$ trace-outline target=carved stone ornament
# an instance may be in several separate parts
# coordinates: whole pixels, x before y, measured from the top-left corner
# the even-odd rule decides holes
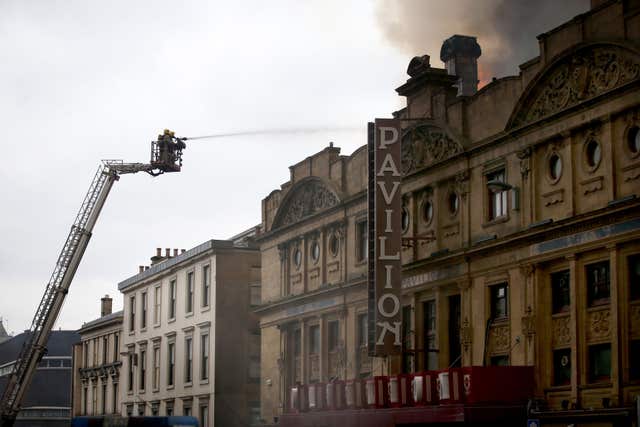
[[[589,313],[588,318],[588,326],[587,334],[588,340],[596,340],[607,339],[611,336],[610,314],[610,310],[606,309]]]
[[[525,181],[528,177],[529,173],[531,169],[530,162],[532,151],[532,147],[527,147],[517,152],[517,156],[520,160],[520,172],[522,176]]]
[[[570,315],[554,318],[552,322],[552,343],[553,347],[564,346],[570,344],[572,340],[570,324]]]
[[[489,340],[490,344],[490,349],[491,353],[508,351],[510,346],[510,327],[507,323],[507,325],[494,325],[491,327]]]
[[[280,243],[282,244],[278,244],[278,246],[279,258],[281,262],[285,262],[288,258],[289,246],[287,243]]]
[[[287,196],[284,205],[280,207],[273,229],[295,223],[305,218],[323,210],[336,206],[339,202],[337,195],[319,180],[313,179],[298,187],[293,189],[291,194]]]
[[[473,332],[471,324],[469,322],[468,318],[466,318],[460,330],[460,342],[463,347],[465,351],[468,351],[472,343],[473,339]]]
[[[523,335],[530,338],[536,335],[536,318],[530,306],[529,306],[521,320],[522,327],[522,331]]]
[[[421,124],[406,131],[403,136],[402,141],[402,172],[406,175],[422,169],[426,167],[448,159],[464,151],[461,144],[454,140],[442,129],[430,124]]]
[[[469,181],[470,175],[468,170],[459,172],[455,175],[454,182],[454,191],[464,199],[469,192]]]
[[[536,89],[521,103],[522,107],[513,120],[512,126],[516,127],[539,120],[569,107],[576,105],[640,78],[640,58],[630,51],[621,47],[611,45],[605,46],[601,45],[587,47],[564,59],[550,70],[537,85]]]

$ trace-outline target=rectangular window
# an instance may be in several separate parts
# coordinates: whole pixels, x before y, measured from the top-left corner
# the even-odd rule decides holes
[[[200,376],[201,380],[207,380],[209,376],[209,334],[202,334],[201,337],[201,374]]]
[[[359,263],[367,259],[368,242],[367,223],[366,221],[361,221],[356,224],[356,258]]]
[[[411,327],[412,308],[410,305],[402,306],[402,373],[409,373],[413,371],[413,360],[414,354],[412,351],[412,343],[411,336],[412,332]]]
[[[611,372],[611,344],[600,344],[598,345],[593,345],[589,347],[589,381],[593,383],[596,382],[605,382],[610,380]]]
[[[314,354],[318,354],[320,351],[320,329],[319,325],[312,325],[309,329],[309,353]]]
[[[250,298],[250,305],[254,307],[257,306],[261,305],[261,286],[259,285],[251,285],[249,286]]]
[[[571,383],[571,349],[561,349],[553,351],[553,383],[555,386],[568,385]]]
[[[146,328],[147,324],[147,292],[143,292],[141,295],[141,329],[142,329]]]
[[[129,299],[129,310],[130,314],[129,325],[129,331],[132,332],[135,330],[135,311],[136,305],[135,296],[131,296]]]
[[[435,351],[436,347],[436,307],[435,300],[432,300],[423,302],[424,328],[424,333],[425,365],[425,370],[434,370],[438,369],[438,355]]]
[[[161,286],[156,286],[154,292],[154,323],[155,325],[159,325],[161,321],[161,306],[162,294],[162,290]]]
[[[119,334],[115,333],[117,334],[114,334],[114,347],[113,358],[114,362],[118,361],[120,360],[119,349]]]
[[[610,282],[609,261],[603,261],[586,266],[588,307],[609,304],[610,296]]]
[[[191,313],[193,310],[194,283],[194,273],[190,271],[187,275],[187,279],[185,309],[186,313]]]
[[[85,367],[85,368],[89,367],[89,342],[87,341],[85,341],[83,347],[83,353],[84,351],[83,358],[83,367]]]
[[[253,357],[249,359],[248,374],[249,383],[250,382],[258,382],[260,379],[260,363],[259,358],[258,358]]]
[[[168,343],[167,360],[168,358],[167,383],[168,386],[174,386],[175,362],[175,343],[171,342],[172,343]]]
[[[103,338],[102,349],[102,364],[107,364],[108,360],[108,351],[109,341],[108,336],[104,336]]]
[[[294,332],[293,337],[293,346],[294,356],[298,357],[299,356],[301,355],[301,330],[297,328]]]
[[[210,265],[205,265],[202,269],[202,307],[208,307],[210,303],[210,286],[211,284]]]
[[[501,355],[497,356],[494,356],[490,358],[490,362],[491,366],[509,366],[509,356],[507,355]]]
[[[176,296],[177,298],[176,280],[174,279],[170,281],[169,288],[169,308],[168,315],[169,319],[174,319],[176,316]]]
[[[99,343],[98,338],[96,338],[92,340],[92,344],[93,350],[92,348],[93,354],[92,352],[93,360],[93,366],[98,366],[98,362],[99,348],[98,349]]]
[[[187,405],[183,405],[183,415],[186,416],[191,416],[191,406]]]
[[[207,405],[203,405],[201,406],[200,407],[200,414],[199,418],[200,424],[201,427],[207,427],[209,426],[208,419],[208,407]]]
[[[106,401],[107,403],[107,384],[103,382],[102,386],[101,403],[101,414],[106,414],[107,412]]]
[[[629,380],[640,380],[640,363],[637,362],[640,360],[640,340],[633,340],[629,342],[629,357],[628,361],[629,365]]]
[[[94,385],[92,388],[92,414],[95,415],[97,414],[97,401],[98,397],[97,386]]]
[[[83,414],[88,415],[88,387],[85,386],[83,389],[83,395],[82,410]]]
[[[154,347],[153,352],[153,369],[152,386],[155,391],[159,388],[160,380],[160,347]]]
[[[186,337],[185,340],[185,383],[192,383],[193,354],[193,341],[192,337]]]
[[[564,270],[551,274],[552,302],[552,314],[568,312],[570,308],[570,270]]]
[[[368,338],[367,333],[367,329],[368,317],[366,313],[358,314],[357,320],[358,328],[358,337],[357,335],[358,343],[358,347],[362,348],[367,346],[367,340]]]
[[[173,402],[167,402],[166,405],[166,415],[169,416],[173,416],[174,410],[174,406]]]
[[[640,253],[627,257],[629,284],[629,294],[631,300],[640,300]]]
[[[115,414],[119,412],[118,397],[118,384],[120,383],[115,382],[114,384],[113,382],[112,393],[112,413]]]
[[[339,325],[339,320],[333,321],[328,321],[328,352],[334,352],[338,350],[339,342],[340,338]]]
[[[140,376],[139,381],[139,390],[144,391],[146,386],[146,350],[142,349],[139,356],[140,357],[139,364],[139,372]]]
[[[128,379],[127,388],[129,392],[133,392],[134,380],[134,364],[135,354],[133,353],[133,349],[129,349],[128,360]]]
[[[497,285],[491,286],[490,290],[491,294],[491,309],[492,319],[496,320],[508,318],[508,286],[505,282]]]
[[[488,212],[490,221],[507,215],[507,197],[508,191],[494,188],[489,188],[488,191],[489,208]],[[504,169],[486,175],[487,182],[502,183],[506,183],[505,173]]]

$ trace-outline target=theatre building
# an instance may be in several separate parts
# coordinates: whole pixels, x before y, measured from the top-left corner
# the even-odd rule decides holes
[[[636,1],[592,1],[591,9],[560,26],[538,36],[539,55],[520,65],[519,75],[499,78],[477,90],[477,61],[482,61],[479,41],[474,37],[455,35],[445,41],[439,54],[445,68],[438,67],[428,55],[413,58],[408,65],[408,80],[395,90],[405,99],[407,107],[393,114],[402,122],[402,356],[370,359],[366,353],[367,279],[367,163],[366,146],[347,157],[331,146],[291,167],[290,180],[262,201],[263,233],[259,240],[263,259],[261,320],[262,336],[262,417],[269,421],[286,411],[292,385],[375,375],[391,375],[460,366],[521,365],[533,367],[531,399],[526,415],[544,425],[588,424],[599,425],[632,425],[634,401],[640,393],[640,142],[640,3]],[[422,422],[442,422],[435,409]],[[471,424],[463,415],[458,421]]]

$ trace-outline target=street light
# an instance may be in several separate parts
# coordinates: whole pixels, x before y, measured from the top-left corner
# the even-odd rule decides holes
[[[487,181],[487,188],[493,193],[498,193],[507,191],[511,190],[512,200],[512,210],[519,210],[519,188],[507,183],[503,182],[498,179],[494,179]]]

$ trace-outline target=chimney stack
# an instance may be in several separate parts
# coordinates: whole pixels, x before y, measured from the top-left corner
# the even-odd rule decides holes
[[[458,76],[458,82],[456,85],[458,89],[457,96],[471,96],[477,92],[478,82],[478,73],[477,58],[481,56],[481,49],[476,37],[460,35],[454,35],[443,42],[440,53],[440,59],[445,63],[447,74]]]
[[[178,249],[174,248],[173,251],[173,255],[174,257],[178,256]]]
[[[171,249],[169,248],[165,248],[165,258],[170,258],[171,256]]]
[[[101,300],[101,316],[105,316],[111,314],[112,314],[112,298],[108,296],[110,295],[105,295]]]
[[[139,273],[140,273],[144,272],[144,268],[145,269],[143,265],[140,265],[139,268]]]

